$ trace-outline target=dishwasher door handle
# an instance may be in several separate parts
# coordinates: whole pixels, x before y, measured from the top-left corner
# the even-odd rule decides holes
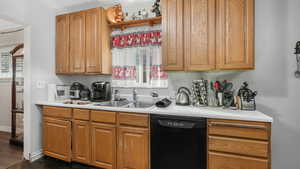
[[[198,123],[186,121],[167,120],[158,120],[159,125],[165,127],[172,128],[185,129],[189,129],[196,128],[196,124]]]

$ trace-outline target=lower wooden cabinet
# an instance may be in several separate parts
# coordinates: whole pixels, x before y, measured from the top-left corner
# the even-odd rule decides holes
[[[145,128],[127,127],[119,127],[118,132],[118,169],[149,169],[149,129]]]
[[[104,124],[98,123],[92,123],[91,127],[91,131],[92,149],[91,147],[92,154],[92,158],[91,165],[106,169],[115,169],[116,159],[116,129],[115,125]]]
[[[72,126],[73,124],[72,139],[72,151],[73,155],[72,160],[75,161],[87,164],[91,163],[90,162],[90,128],[89,121],[86,121],[74,120]]]
[[[209,169],[269,169],[268,161],[269,160],[250,157],[243,156],[239,155],[235,155],[222,153],[217,153],[209,152],[208,155],[209,163],[208,161]]]
[[[230,120],[212,119],[208,119],[208,169],[271,169],[271,154],[270,156],[271,148],[270,138],[271,128],[270,123],[254,122],[244,121]]]
[[[71,132],[71,121],[57,119],[48,117],[44,117],[43,134],[44,134],[43,141],[43,153],[46,155],[59,159],[66,161],[71,161],[71,137],[72,139]]]

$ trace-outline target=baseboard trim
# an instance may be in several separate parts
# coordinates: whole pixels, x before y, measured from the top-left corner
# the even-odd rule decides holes
[[[43,151],[41,150],[30,154],[29,159],[30,162],[33,162],[43,157],[44,155],[43,156]]]
[[[11,127],[9,126],[0,125],[0,131],[7,132],[11,133],[9,132],[11,132]]]

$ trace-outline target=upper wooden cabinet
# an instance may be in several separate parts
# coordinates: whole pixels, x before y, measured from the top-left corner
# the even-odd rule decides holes
[[[87,58],[86,59],[86,72],[89,73],[95,73],[110,74],[111,72],[111,61],[110,56],[111,58],[110,49],[110,32],[109,27],[106,20],[106,14],[104,9],[100,8],[94,8],[96,9],[91,9],[86,11],[86,52],[85,54]]]
[[[254,53],[253,40],[254,4],[253,0],[162,0],[162,15],[163,19],[162,26],[163,38],[162,42],[163,66],[165,71],[200,71],[236,69],[250,69],[254,68]]]
[[[70,73],[75,73],[73,74],[80,73],[84,73],[85,71],[85,63],[86,59],[85,52],[85,33],[86,35],[85,26],[85,12],[78,12],[70,14]]]
[[[183,38],[183,4],[184,0],[162,0],[162,47],[163,61],[163,69],[169,71],[179,71],[184,69]]]
[[[215,0],[184,0],[184,42],[185,70],[190,71],[196,71],[211,70],[215,69]]]
[[[56,17],[56,72],[59,73],[68,73],[69,71],[69,15],[61,15]]]
[[[217,60],[217,69],[254,69],[254,0],[217,0],[217,27],[216,36],[217,48],[216,52]]]
[[[102,8],[95,8],[84,11],[77,12],[69,14],[57,16],[56,43],[56,56],[57,74],[111,74],[111,68],[112,64],[110,42],[110,29],[106,20],[106,11]],[[65,35],[62,37],[60,36]]]

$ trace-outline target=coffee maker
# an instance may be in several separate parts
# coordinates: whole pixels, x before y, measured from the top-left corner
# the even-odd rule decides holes
[[[91,90],[92,88],[92,100],[93,102],[97,102],[110,101],[111,97],[111,87],[110,82],[98,81],[100,82],[96,82],[92,83]]]

